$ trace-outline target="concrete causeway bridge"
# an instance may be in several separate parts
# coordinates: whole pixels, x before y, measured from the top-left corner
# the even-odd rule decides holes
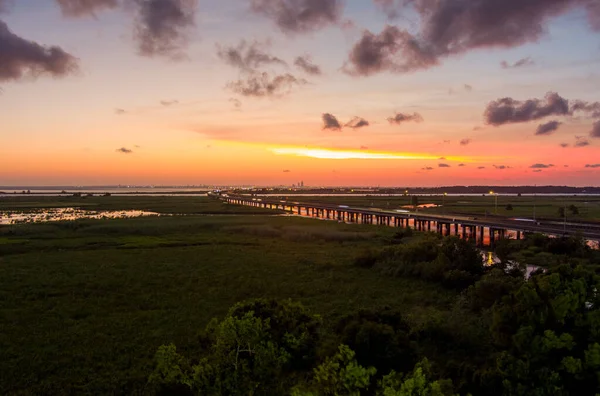
[[[525,234],[538,233],[554,237],[571,236],[580,236],[589,241],[597,247],[600,243],[600,225],[585,223],[565,223],[553,221],[526,221],[493,217],[480,218],[474,217],[427,214],[416,212],[398,212],[391,210],[382,210],[370,208],[351,207],[343,205],[301,202],[293,202],[282,200],[258,198],[250,196],[222,194],[218,197],[229,204],[242,205],[277,210],[283,210],[297,215],[323,219],[335,220],[348,223],[382,225],[394,227],[410,228],[417,231],[434,232],[445,236],[452,235],[468,240],[472,240],[479,246],[493,246],[497,240],[509,237],[513,239],[523,239]]]

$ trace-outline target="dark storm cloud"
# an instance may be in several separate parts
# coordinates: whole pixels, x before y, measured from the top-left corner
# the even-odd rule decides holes
[[[592,129],[590,133],[590,137],[595,138],[600,138],[600,121],[598,121],[594,123]]]
[[[195,25],[195,15],[197,7],[197,0],[135,0],[138,7],[138,13],[135,30],[135,35],[138,42],[138,51],[140,55],[149,57],[164,56],[175,59],[183,57],[183,48],[187,45],[187,31]]]
[[[407,114],[400,113],[396,113],[395,116],[391,117],[387,119],[390,124],[394,124],[399,125],[405,122],[409,122],[411,121],[418,122],[422,122],[423,118],[419,113]]]
[[[501,61],[501,66],[503,69],[520,68],[522,67],[534,65],[535,63],[530,57],[526,57],[519,60],[511,64],[506,61]]]
[[[62,14],[69,17],[77,17],[93,15],[100,11],[108,9],[116,8],[119,4],[118,0],[56,0],[60,6]]]
[[[263,44],[256,42],[249,43],[243,39],[236,47],[223,47],[217,44],[217,56],[229,65],[244,71],[252,71],[266,65],[276,64],[286,66],[286,62],[279,58],[269,54],[262,49]]]
[[[410,14],[415,12],[420,18],[420,28],[416,35],[388,25],[378,36],[366,30],[350,54],[348,72],[359,75],[367,75],[383,71],[403,73],[424,69],[437,65],[445,58],[482,48],[512,48],[528,43],[536,42],[546,34],[548,23],[551,19],[565,14],[575,9],[584,9],[587,13],[592,27],[600,29],[596,0],[517,0],[458,1],[454,0],[406,0],[395,6],[393,1],[375,1],[393,16],[393,10],[398,14],[406,10]]]
[[[574,147],[585,147],[590,145],[590,142],[584,137],[580,136],[576,136],[576,141],[574,145]]]
[[[496,126],[512,123],[518,123],[538,120],[552,115],[557,116],[562,116],[571,114],[568,100],[563,98],[555,92],[548,92],[543,100],[537,99],[532,99],[524,101],[519,101],[508,97],[496,100],[488,104],[484,114],[486,123]]]
[[[530,166],[531,169],[546,169],[551,168],[555,166],[554,164],[544,164],[538,163]]]
[[[442,168],[450,168],[451,166],[449,164],[441,163],[437,165],[439,166],[437,167]]]
[[[460,145],[464,146],[469,145],[472,141],[471,139],[467,138],[460,140]]]
[[[134,152],[130,149],[123,147],[118,149],[117,148],[116,152],[124,154],[130,154]]]
[[[306,73],[310,75],[319,75],[323,74],[321,68],[317,65],[313,64],[311,59],[307,56],[303,56],[305,57],[297,57],[294,62],[294,66],[295,65],[300,69]]]
[[[343,126],[348,127],[354,129],[358,129],[360,128],[369,126],[370,124],[368,121],[363,118],[359,117],[355,117]]]
[[[547,135],[551,134],[557,130],[558,130],[560,126],[563,123],[556,121],[552,121],[545,123],[538,126],[536,130],[535,135]]]
[[[72,74],[78,71],[78,61],[75,57],[56,46],[43,46],[35,42],[24,39],[11,32],[6,24],[0,20],[0,81],[12,81],[30,77],[34,78],[46,74],[55,77],[61,77]]]
[[[305,79],[299,79],[288,73],[272,77],[267,73],[253,73],[244,78],[227,84],[227,87],[235,93],[247,97],[279,97],[287,95],[292,91],[294,87],[304,85],[308,83]]]
[[[126,114],[127,112],[127,111],[121,108],[116,108],[115,110],[115,114],[120,115]]]
[[[339,22],[342,12],[342,0],[251,0],[251,10],[256,13],[261,14],[272,20],[283,32],[290,34],[311,32]]]
[[[323,128],[324,130],[328,129],[333,130],[341,130],[342,127],[337,118],[333,115],[329,113],[324,113],[323,115],[322,113]]]
[[[161,105],[167,107],[172,106],[180,103],[179,102],[178,100],[163,100],[159,102]]]
[[[585,168],[600,168],[600,164],[587,164],[586,163]]]

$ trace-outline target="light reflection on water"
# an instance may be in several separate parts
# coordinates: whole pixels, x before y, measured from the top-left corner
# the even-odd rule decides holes
[[[28,223],[37,223],[57,221],[69,221],[81,219],[110,219],[129,218],[147,216],[159,216],[159,213],[136,210],[106,211],[96,211],[84,210],[76,208],[49,208],[47,209],[38,209],[25,212],[21,211],[6,211],[0,212],[0,225],[4,225]]]
[[[486,251],[480,250],[481,254],[484,259],[484,264],[489,267],[495,264],[499,264],[501,261],[494,252],[490,251]],[[526,265],[525,272],[525,278],[528,279],[530,278],[532,273],[542,267],[537,266],[533,265]],[[517,262],[511,261],[509,264],[507,269],[511,267],[512,262],[512,266],[516,266],[520,265]]]

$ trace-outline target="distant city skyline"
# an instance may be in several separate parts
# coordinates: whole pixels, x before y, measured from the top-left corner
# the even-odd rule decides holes
[[[600,175],[600,9],[594,0],[535,0],[526,8],[518,0],[491,0],[466,4],[462,9],[449,7],[450,0],[401,2],[374,0],[240,0],[222,1],[170,0],[129,2],[116,0],[0,0],[0,186],[98,185],[270,185],[343,186],[542,185],[598,186]]]

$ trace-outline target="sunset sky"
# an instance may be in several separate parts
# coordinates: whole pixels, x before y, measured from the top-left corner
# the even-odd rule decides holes
[[[600,3],[596,0],[149,0],[0,0],[0,185],[214,184],[289,185],[302,180],[309,186],[336,185],[426,186],[493,184],[503,185],[546,184],[584,186],[600,184]]]

